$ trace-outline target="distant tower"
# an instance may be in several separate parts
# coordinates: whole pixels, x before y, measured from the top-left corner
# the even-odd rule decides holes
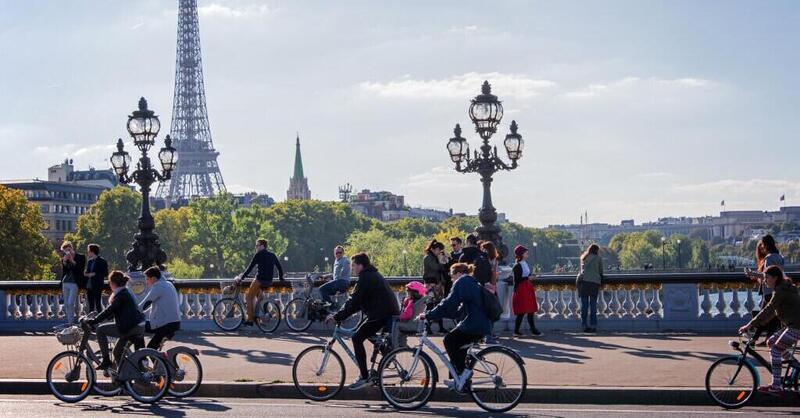
[[[311,198],[311,194],[308,185],[307,179],[304,175],[300,148],[299,135],[298,133],[296,141],[296,149],[294,169],[293,175],[290,179],[290,184],[287,193],[287,200],[307,200]]]
[[[199,32],[197,4],[197,0],[180,0],[179,4],[175,82],[170,136],[177,151],[178,161],[170,181],[159,184],[155,195],[166,199],[168,204],[195,197],[206,197],[227,192],[217,162],[218,153],[214,149],[210,132],[204,86]]]
[[[339,186],[339,197],[342,203],[347,203],[350,201],[350,197],[352,193],[353,189],[352,185],[349,183],[346,184],[342,186]]]

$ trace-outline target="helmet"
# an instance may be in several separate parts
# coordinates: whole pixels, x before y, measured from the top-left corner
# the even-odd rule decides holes
[[[417,292],[417,293],[421,295],[425,295],[427,290],[424,284],[418,281],[413,281],[406,284],[406,289],[409,291],[413,290]]]

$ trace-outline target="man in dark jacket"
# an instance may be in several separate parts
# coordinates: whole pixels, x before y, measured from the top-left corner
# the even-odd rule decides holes
[[[262,290],[269,288],[272,284],[275,268],[277,267],[279,274],[279,278],[281,282],[285,281],[283,268],[275,254],[267,250],[267,240],[262,238],[256,241],[256,252],[245,272],[240,275],[236,278],[237,284],[251,273],[254,267],[257,267],[257,272],[256,279],[252,281],[250,286],[246,294],[245,305],[246,303],[246,320],[243,324],[252,327],[255,314],[255,301],[260,295]]]
[[[127,341],[132,340],[137,350],[144,346],[143,336],[145,323],[145,319],[136,302],[135,298],[126,286],[129,278],[120,271],[115,271],[109,275],[109,283],[112,293],[109,306],[93,319],[86,322],[90,325],[95,325],[113,317],[114,321],[97,326],[96,332],[103,359],[97,370],[103,370],[109,368],[112,364],[109,357],[108,342],[108,336],[119,338],[114,350],[114,358],[118,363]]]
[[[63,253],[61,260],[62,269],[61,276],[61,283],[64,302],[64,309],[66,318],[68,323],[75,323],[76,315],[76,311],[78,306],[79,290],[86,287],[86,279],[84,275],[84,271],[86,260],[85,256],[76,252],[71,242],[65,240],[60,247]]]
[[[367,253],[360,253],[351,257],[351,271],[359,278],[350,297],[344,305],[336,314],[327,316],[327,322],[335,321],[341,322],[360,310],[365,318],[351,338],[355,355],[360,371],[360,377],[348,388],[352,390],[357,390],[369,384],[366,357],[366,352],[364,348],[364,341],[376,334],[385,327],[391,326],[392,316],[399,315],[400,310],[397,298],[388,283],[371,263]]]
[[[88,312],[99,312],[102,310],[101,301],[102,292],[106,278],[109,274],[107,261],[103,258],[99,256],[100,252],[100,246],[96,244],[89,244],[87,248],[87,256],[86,267],[84,275],[87,279],[87,294]]]
[[[466,238],[466,244],[462,250],[460,257],[456,261],[461,263],[474,264],[480,253],[481,252],[478,246],[478,237],[474,234],[469,234]]]

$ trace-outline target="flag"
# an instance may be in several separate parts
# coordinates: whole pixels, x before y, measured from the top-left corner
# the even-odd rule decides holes
[[[723,199],[720,204],[721,206],[725,206],[725,202]]]
[[[785,194],[783,195],[781,195],[779,200],[783,202],[784,200],[785,202]]]

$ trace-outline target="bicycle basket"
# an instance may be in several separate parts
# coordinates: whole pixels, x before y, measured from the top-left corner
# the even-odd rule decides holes
[[[65,328],[56,333],[57,340],[64,345],[77,345],[81,338],[81,329],[77,326],[72,326]]]
[[[231,281],[226,281],[228,282],[221,282],[220,285],[221,291],[223,295],[230,295],[234,293],[236,289],[236,285],[235,282]]]

